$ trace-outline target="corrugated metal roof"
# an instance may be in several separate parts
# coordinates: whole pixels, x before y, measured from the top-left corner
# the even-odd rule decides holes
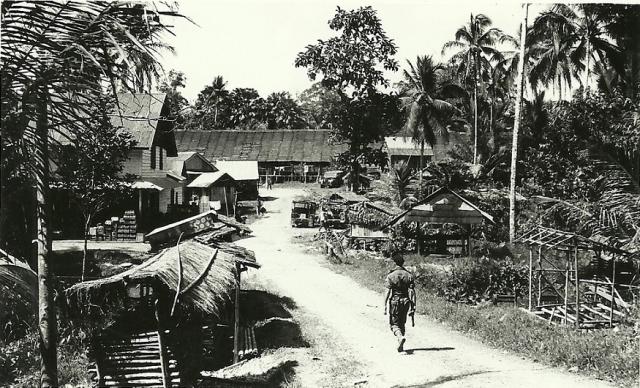
[[[157,130],[161,130],[165,146],[169,155],[173,155],[176,151],[174,145],[173,135],[170,130],[170,124],[163,115],[163,110],[166,94],[162,93],[148,94],[141,93],[137,94],[125,93],[117,93],[118,104],[116,108],[118,112],[111,115],[111,121],[113,125],[122,127],[126,132],[130,133],[135,144],[134,148],[148,149],[152,146]],[[71,144],[72,140],[75,135],[65,128],[60,128],[51,132],[52,140],[63,145]],[[159,126],[161,122],[165,124],[160,129]]]
[[[192,130],[175,132],[176,139],[179,151],[194,151],[203,153],[208,160],[254,160],[260,162],[303,162],[316,163],[320,162],[329,163],[333,161],[334,157],[346,150],[346,145],[329,144],[330,130],[305,130],[260,130],[256,131],[224,130],[200,131]]]
[[[148,94],[143,94],[121,93],[117,95],[119,115],[112,116],[112,121],[114,125],[122,126],[132,135],[132,139],[136,142],[136,147],[146,149],[151,147],[159,121],[162,119],[161,113],[165,102],[166,94],[162,93]]]
[[[220,160],[215,163],[216,168],[229,174],[233,179],[237,181],[246,180],[258,180],[259,178],[258,168],[257,161],[226,161]]]

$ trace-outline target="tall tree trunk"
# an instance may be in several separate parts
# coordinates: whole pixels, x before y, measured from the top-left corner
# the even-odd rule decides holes
[[[219,98],[217,97],[216,96],[216,100],[214,112],[214,127],[217,128],[217,124],[218,110]]]
[[[419,165],[419,172],[418,179],[419,177],[418,190],[418,200],[422,199],[422,182],[423,178],[424,160],[424,150],[425,142],[422,138],[421,143]]]
[[[495,96],[495,91],[493,96],[490,102],[490,112],[489,131],[490,135],[489,146],[490,149],[493,153],[496,149],[496,136],[494,128],[494,115],[493,115]]]
[[[58,387],[57,364],[57,325],[53,291],[52,276],[49,266],[49,257],[51,249],[51,241],[48,234],[49,206],[49,162],[48,139],[48,118],[47,114],[48,96],[47,91],[43,88],[37,99],[38,118],[37,123],[35,169],[36,187],[36,207],[38,282],[39,300],[39,312],[38,310],[41,360],[41,387]]]
[[[626,39],[625,46],[629,48],[626,55],[626,68],[630,70],[625,71],[625,96],[632,99],[635,97],[640,83],[640,28],[637,27],[640,25],[640,11],[635,9],[629,11],[628,22],[626,23],[627,31],[630,31],[629,38]]]
[[[477,154],[478,132],[478,122],[477,99],[477,78],[474,83],[474,141],[473,164],[477,164]]]
[[[516,104],[515,109],[515,119],[513,131],[512,142],[511,168],[510,185],[509,233],[510,242],[513,243],[515,239],[515,232],[516,227],[515,222],[516,192],[516,171],[517,163],[518,141],[519,128],[521,123],[521,111],[523,91],[524,81],[524,60],[520,60],[518,67]],[[521,29],[520,52],[520,59],[524,58],[527,28],[528,8],[528,3],[523,3],[523,19]]]
[[[590,46],[590,42],[591,41],[587,40],[586,57],[586,77],[584,89],[584,96],[586,97],[587,93],[588,93],[590,77],[590,54],[591,56],[590,50],[591,52]]]

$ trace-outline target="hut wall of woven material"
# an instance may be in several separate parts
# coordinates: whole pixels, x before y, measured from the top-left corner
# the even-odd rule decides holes
[[[125,308],[127,304],[127,285],[140,284],[148,284],[154,286],[154,292],[164,294],[164,299],[172,300],[176,293],[179,279],[178,254],[182,262],[182,291],[207,271],[209,262],[216,249],[194,241],[188,241],[163,251],[140,265],[111,277],[76,284],[64,292],[71,312],[75,315],[86,315],[93,316]],[[236,255],[225,249],[218,249],[215,259],[200,283],[179,297],[179,304],[183,310],[197,312],[208,315],[219,316],[229,300],[229,296],[235,285]]]

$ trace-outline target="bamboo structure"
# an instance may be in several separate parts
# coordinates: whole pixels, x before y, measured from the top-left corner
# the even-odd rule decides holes
[[[538,226],[522,234],[516,241],[527,245],[529,249],[529,296],[528,311],[536,316],[551,323],[560,323],[574,326],[578,329],[586,329],[616,326],[625,316],[630,306],[622,297],[617,288],[623,288],[628,291],[640,291],[640,287],[620,283],[616,276],[616,266],[619,260],[631,257],[631,253],[607,244],[572,233]],[[581,267],[580,260],[581,254],[589,254],[597,259],[597,270],[594,279],[581,278]],[[611,280],[601,269],[603,253],[611,266]]]

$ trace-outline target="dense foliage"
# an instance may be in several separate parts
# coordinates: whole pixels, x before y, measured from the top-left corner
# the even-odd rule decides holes
[[[322,85],[336,93],[340,98],[340,104],[336,117],[334,132],[334,140],[348,145],[348,149],[340,159],[356,178],[351,182],[354,191],[358,189],[360,164],[367,159],[373,150],[369,145],[381,140],[383,135],[390,130],[398,127],[399,111],[399,102],[397,95],[381,93],[377,88],[389,86],[383,70],[397,71],[398,67],[397,62],[393,57],[397,51],[394,41],[386,35],[376,11],[369,7],[362,7],[348,12],[338,7],[335,15],[329,22],[329,28],[339,34],[327,40],[319,40],[315,45],[309,45],[297,55],[295,62],[296,67],[306,67],[309,78],[313,80],[320,76]]]

